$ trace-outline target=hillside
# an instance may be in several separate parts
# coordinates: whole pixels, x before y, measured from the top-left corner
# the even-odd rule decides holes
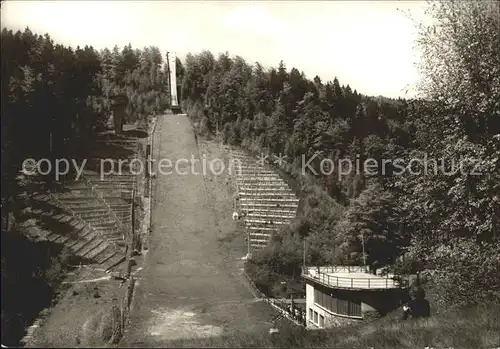
[[[98,52],[91,46],[73,48],[54,43],[50,36],[34,34],[29,30],[14,32],[4,28],[1,33],[2,51],[1,67],[2,77],[2,199],[2,345],[19,345],[23,337],[26,345],[68,346],[77,343],[88,345],[116,340],[121,329],[112,334],[111,314],[116,300],[128,292],[121,281],[130,279],[129,257],[134,249],[140,248],[141,225],[147,209],[144,199],[147,189],[144,173],[134,175],[110,176],[110,170],[98,167],[102,162],[117,168],[118,162],[123,161],[122,172],[131,172],[127,165],[133,158],[144,162],[150,129],[154,122],[154,114],[164,110],[168,104],[165,82],[165,72],[158,49],[132,50],[131,46]],[[120,98],[128,103],[118,106],[114,101]],[[25,165],[40,160],[34,169]],[[111,121],[116,121],[116,129],[110,130]],[[95,323],[95,329],[88,330],[88,323]],[[119,120],[124,113],[128,118]]]
[[[500,87],[498,77],[498,5],[442,2],[430,7],[428,15],[436,19],[437,27],[419,26],[419,46],[426,53],[421,62],[423,77],[420,87],[423,98],[410,100],[367,97],[346,83],[342,85],[337,79],[325,82],[317,75],[311,82],[295,67],[288,69],[283,61],[275,68],[266,68],[257,63],[252,66],[242,58],[220,54],[217,58],[209,51],[188,55],[182,69],[182,99],[185,108],[194,120],[200,135],[210,137],[216,134],[226,143],[244,148],[258,155],[269,155],[269,160],[294,180],[298,195],[302,197],[300,214],[292,223],[273,236],[269,246],[256,254],[248,269],[258,286],[270,295],[277,295],[283,280],[292,285],[291,293],[300,292],[299,274],[306,245],[306,265],[360,265],[365,262],[372,269],[388,268],[403,273],[420,273],[423,280],[428,280],[437,306],[480,304],[484,298],[497,299],[500,295],[500,284],[496,282],[500,264],[500,197],[500,107]],[[471,23],[484,23],[480,28]]]
[[[241,57],[204,51],[174,62],[180,105],[187,114],[170,114],[169,69],[158,47],[111,47],[99,51],[90,45],[71,47],[55,43],[48,34],[2,29],[1,89],[2,171],[1,212],[2,244],[2,344],[45,346],[114,346],[123,338],[125,345],[253,347],[498,348],[500,344],[500,123],[500,2],[433,2],[427,13],[435,22],[417,24],[421,77],[418,99],[369,97],[346,82],[308,79],[302,71],[281,61],[276,68],[248,62]],[[266,334],[276,314],[251,287],[244,272],[267,298],[304,297],[301,266],[364,265],[371,270],[418,276],[418,289],[424,288],[433,313],[426,321],[400,321],[400,309],[375,322],[314,332],[280,323],[280,334]],[[243,160],[246,166],[234,175],[178,174],[159,176],[136,172],[130,161],[144,162],[151,158],[199,159],[203,157]],[[239,223],[230,216],[238,208],[249,215]],[[259,170],[252,162],[265,157],[270,164]],[[124,161],[126,175],[108,171]],[[26,170],[26,163],[38,163],[34,171]],[[250,230],[248,246],[242,231]],[[251,260],[241,258],[250,248]],[[72,160],[64,170],[62,159]]]
[[[180,341],[174,342],[173,347],[258,347],[309,348],[377,348],[385,349],[400,348],[462,348],[495,349],[500,347],[500,320],[499,315],[500,305],[497,303],[491,306],[482,306],[439,314],[427,320],[403,322],[395,315],[393,319],[354,327],[349,327],[319,331],[307,331],[295,327],[291,327],[277,334],[260,336],[240,335],[231,337],[197,340]]]

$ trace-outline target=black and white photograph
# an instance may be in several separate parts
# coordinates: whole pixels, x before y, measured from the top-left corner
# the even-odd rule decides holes
[[[265,348],[418,349],[500,349],[500,2],[491,0],[366,1],[204,0],[1,0],[1,348]]]

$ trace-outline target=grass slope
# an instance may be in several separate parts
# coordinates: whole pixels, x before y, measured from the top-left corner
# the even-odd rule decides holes
[[[291,348],[295,347],[316,348],[375,348],[379,349],[390,348],[464,348],[485,349],[500,348],[500,304],[490,304],[467,309],[449,311],[424,320],[414,321],[410,320],[402,321],[394,317],[369,324],[352,327],[338,328],[320,331],[309,331],[296,327],[290,327],[275,335],[250,335],[240,334],[229,337],[221,337],[206,339],[187,340],[175,342],[172,346],[179,347],[284,347]]]

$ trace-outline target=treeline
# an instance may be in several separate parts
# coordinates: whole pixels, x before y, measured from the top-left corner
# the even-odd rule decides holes
[[[167,81],[166,71],[162,65],[163,57],[157,47],[147,47],[142,50],[133,48],[129,45],[120,50],[116,45],[112,50],[106,49],[99,52],[91,46],[73,48],[54,43],[48,34],[38,35],[27,29],[23,32],[3,29],[1,38],[2,44],[2,151],[12,156],[16,154],[46,156],[50,156],[50,138],[52,138],[52,152],[62,151],[67,143],[75,144],[84,139],[83,145],[106,123],[111,113],[111,97],[123,95],[129,98],[128,113],[135,120],[165,109],[168,104]]]
[[[279,280],[286,277],[298,280],[305,238],[307,247],[307,265],[335,264],[362,264],[365,256],[368,265],[374,269],[389,266],[408,272],[421,272],[432,280],[443,302],[450,304],[475,303],[486,297],[500,297],[500,250],[498,242],[500,234],[500,105],[498,4],[434,3],[429,12],[440,24],[430,28],[422,27],[419,43],[427,52],[422,64],[424,77],[421,89],[426,98],[407,100],[364,96],[348,85],[341,85],[338,80],[323,82],[317,75],[312,81],[296,68],[288,70],[283,62],[276,68],[265,69],[260,63],[249,64],[243,58],[220,54],[217,58],[209,51],[187,56],[182,77],[182,98],[184,106],[196,120],[199,132],[211,135],[219,131],[225,142],[245,147],[259,153],[286,154],[289,164],[283,168],[299,182],[304,199],[303,212],[291,225],[275,236],[270,246],[256,256],[249,268],[259,285],[270,293],[279,291]],[[338,163],[342,159],[360,160],[360,171],[349,171]],[[302,174],[303,156],[313,169]],[[325,166],[324,159],[329,159],[336,167]],[[404,170],[391,163],[398,158]]]

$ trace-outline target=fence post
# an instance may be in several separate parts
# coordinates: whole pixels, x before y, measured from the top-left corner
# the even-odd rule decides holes
[[[147,143],[146,148],[145,160],[147,164],[147,167],[144,178],[145,178],[144,185],[145,185],[144,190],[144,197],[148,198],[149,196],[150,198],[150,185],[151,177],[149,172],[151,167],[151,145]]]
[[[368,288],[370,288],[370,279],[368,277]]]
[[[122,298],[120,306],[121,312],[121,328],[124,329],[125,325],[125,316],[126,318],[125,312],[124,301]]]
[[[353,288],[353,278],[351,278],[351,288]]]
[[[109,341],[110,344],[116,344],[121,338],[122,333],[121,322],[121,314],[120,307],[117,303],[117,299],[113,297],[112,316],[112,324],[113,332],[111,337]]]
[[[151,145],[149,144],[147,144],[146,149],[146,161],[148,165],[146,172],[146,178],[149,178],[150,176],[149,169],[150,171],[151,163],[150,157],[151,155]]]

